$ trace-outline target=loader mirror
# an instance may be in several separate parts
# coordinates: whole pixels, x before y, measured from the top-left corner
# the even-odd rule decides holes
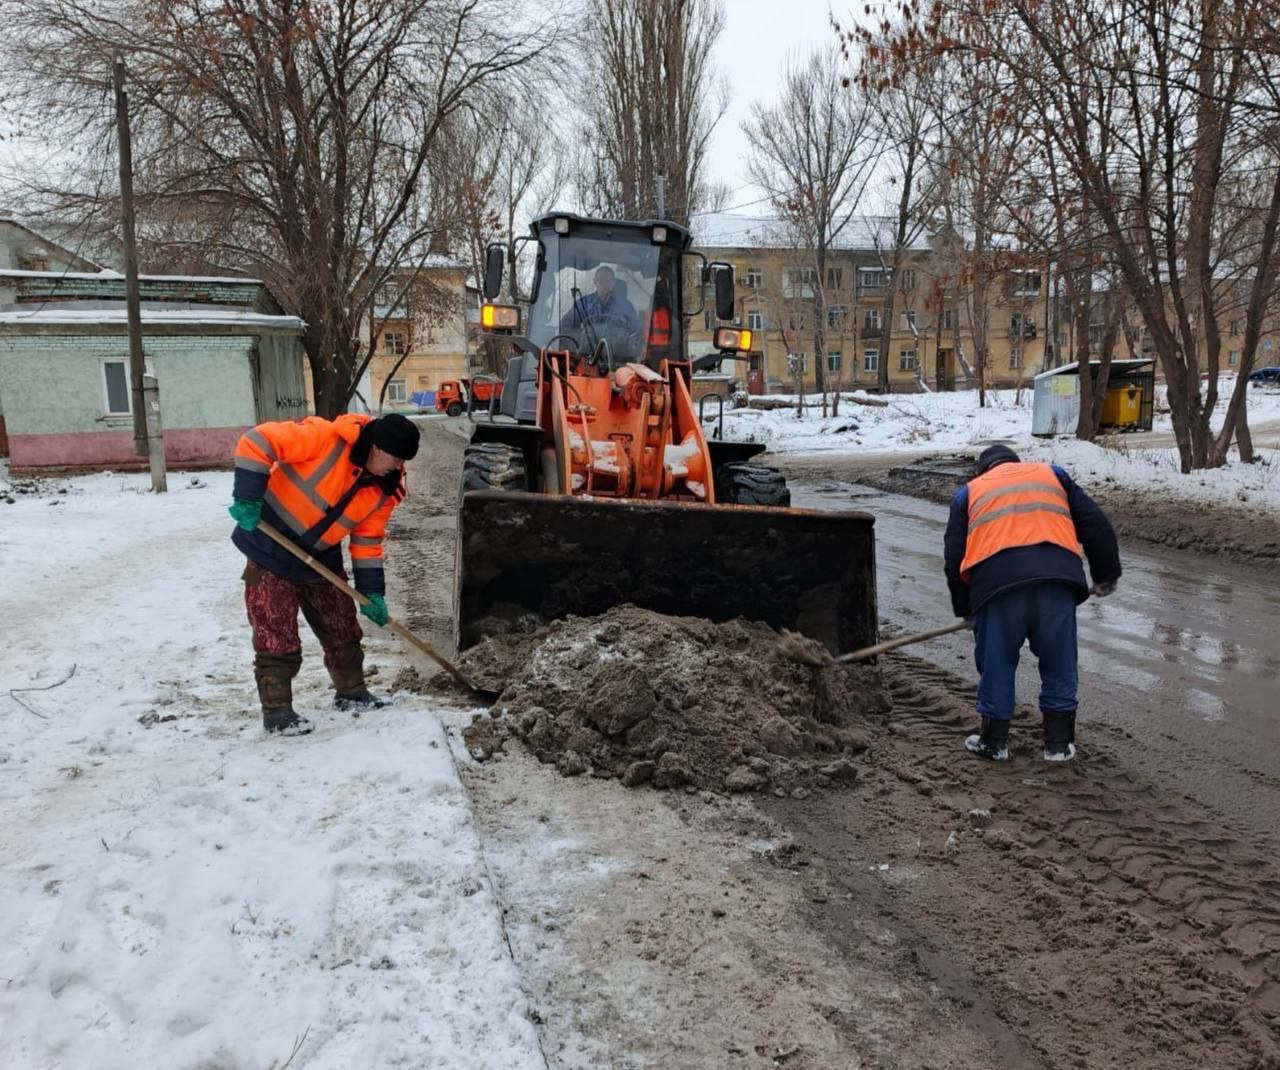
[[[491,302],[500,294],[506,251],[504,246],[498,243],[492,243],[487,247],[483,283],[483,293],[485,300]]]
[[[734,318],[735,303],[733,269],[730,265],[724,264],[712,265],[717,268],[715,275],[715,291],[716,313],[717,318],[721,320],[730,320]]]

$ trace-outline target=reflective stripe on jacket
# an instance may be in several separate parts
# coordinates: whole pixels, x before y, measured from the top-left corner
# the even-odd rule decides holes
[[[961,578],[968,582],[972,568],[1001,551],[1046,543],[1065,548],[1083,559],[1083,554],[1073,521],[1067,494],[1051,465],[1036,463],[1003,463],[968,483],[968,529],[964,557],[960,567]]]
[[[356,588],[367,594],[384,592],[383,545],[388,518],[403,496],[403,486],[391,495],[350,460],[350,451],[370,415],[345,414],[332,421],[316,417],[290,422],[265,422],[245,433],[236,446],[234,497],[264,499],[263,518],[330,567],[342,572],[340,542],[350,536],[349,548]],[[248,557],[272,571],[296,579],[314,579],[314,571],[293,561],[260,532],[245,532],[237,528],[232,540]]]

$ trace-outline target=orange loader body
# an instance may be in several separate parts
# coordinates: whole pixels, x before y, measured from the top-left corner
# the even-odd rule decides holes
[[[631,223],[555,214],[534,222],[539,275],[528,301],[528,332],[517,336],[521,311],[504,306],[512,349],[499,406],[475,422],[463,460],[456,552],[455,625],[459,650],[495,633],[570,615],[592,616],[627,602],[662,613],[724,621],[743,618],[803,632],[839,653],[872,645],[877,639],[873,524],[867,513],[792,509],[783,473],[756,460],[766,446],[707,436],[691,387],[695,363],[688,357],[684,323],[700,309],[686,310],[684,275],[690,238],[686,230],[666,221]],[[509,249],[486,266],[486,296],[495,293]],[[717,296],[718,318],[725,320],[732,292]]]

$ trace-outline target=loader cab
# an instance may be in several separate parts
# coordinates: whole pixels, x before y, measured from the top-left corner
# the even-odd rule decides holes
[[[691,235],[684,228],[669,222],[623,222],[592,220],[560,212],[537,219],[531,227],[536,258],[528,288],[530,301],[527,336],[539,348],[567,350],[599,373],[629,362],[639,362],[657,368],[662,360],[684,359],[682,274]]]

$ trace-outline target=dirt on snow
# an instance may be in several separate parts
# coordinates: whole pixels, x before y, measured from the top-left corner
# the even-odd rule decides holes
[[[670,617],[624,605],[599,617],[559,620],[528,634],[514,633],[484,640],[460,658],[464,670],[478,685],[502,691],[491,712],[476,717],[465,737],[472,756],[483,761],[510,750],[508,740],[519,740],[534,756],[569,776],[588,773],[601,778],[617,777],[627,787],[694,788],[735,793],[767,791],[804,797],[809,789],[856,782],[860,759],[867,749],[867,715],[885,713],[890,705],[875,669],[848,670],[816,655],[801,661],[783,651],[777,633],[761,624],[738,621],[718,625],[702,619]]]

